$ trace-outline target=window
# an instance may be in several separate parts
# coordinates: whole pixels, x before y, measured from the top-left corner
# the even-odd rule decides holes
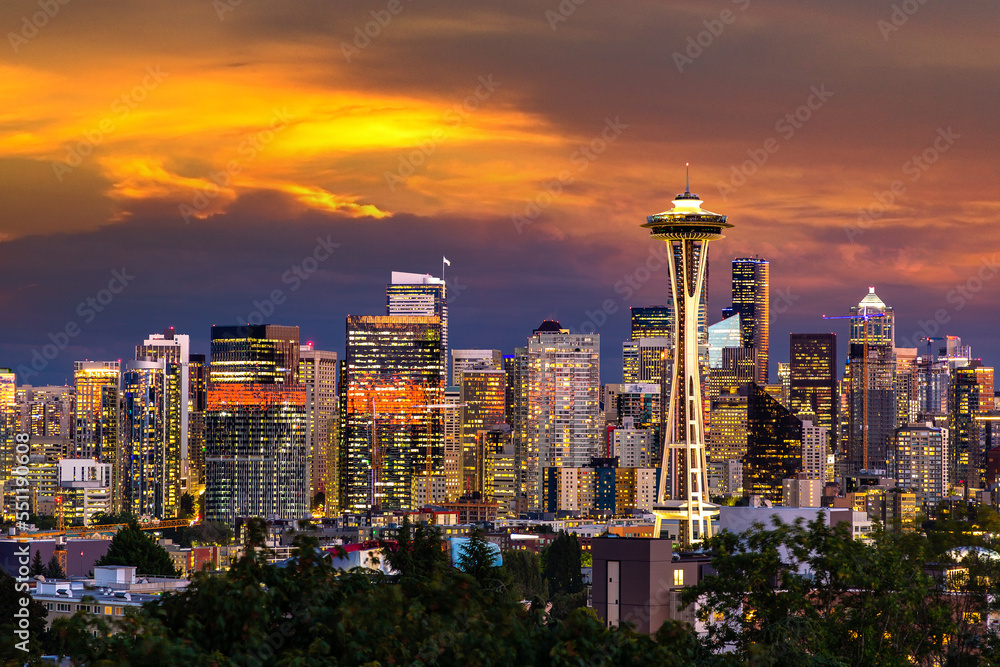
[[[104,614],[107,615],[112,615],[112,607],[108,606],[104,606]]]
[[[62,612],[67,612],[71,611],[71,605],[66,603],[56,603],[56,610]]]
[[[675,569],[673,576],[675,586],[684,586],[684,573],[683,569]]]
[[[121,607],[115,607],[115,615],[119,616],[123,615],[123,608]]]

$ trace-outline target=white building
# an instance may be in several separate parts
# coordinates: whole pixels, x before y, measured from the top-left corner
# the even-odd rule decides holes
[[[619,457],[619,466],[631,468],[643,468],[651,466],[652,431],[648,429],[638,429],[627,426],[623,428],[616,428],[612,435],[612,457]]]
[[[556,322],[545,321],[528,340],[527,350],[528,359],[526,441],[521,461],[526,473],[523,479],[529,508],[540,508],[542,495],[542,469],[549,467],[585,467],[601,450],[600,379],[600,335],[570,334]]]
[[[826,470],[828,443],[828,430],[824,427],[819,426],[810,420],[802,420],[802,470],[810,480],[826,480]]]

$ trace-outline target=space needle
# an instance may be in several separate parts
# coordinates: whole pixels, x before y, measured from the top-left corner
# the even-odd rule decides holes
[[[648,216],[646,224],[652,238],[665,241],[668,247],[673,313],[672,331],[674,360],[669,381],[669,403],[664,446],[662,450],[661,471],[654,508],[656,519],[654,535],[659,536],[663,520],[679,522],[678,540],[682,547],[690,547],[712,535],[711,519],[719,513],[717,506],[708,502],[706,450],[698,346],[698,325],[699,303],[706,272],[708,242],[724,238],[723,229],[731,227],[726,217],[700,208],[703,200],[690,192],[689,175],[685,192],[676,196],[671,210]],[[674,488],[669,496],[666,492],[666,479],[671,459],[674,460]]]

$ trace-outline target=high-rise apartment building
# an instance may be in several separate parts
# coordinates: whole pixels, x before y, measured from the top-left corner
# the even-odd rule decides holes
[[[180,381],[171,384],[170,389],[179,395],[169,397],[169,403],[177,413],[177,430],[176,435],[180,449],[181,483],[184,490],[189,488],[188,484],[190,391],[190,337],[185,334],[177,334],[173,326],[165,329],[162,334],[152,334],[140,345],[136,346],[135,359],[140,360],[158,361],[163,360],[169,365],[177,366],[175,372],[179,374]]]
[[[36,438],[47,438],[60,439],[68,445],[72,434],[74,399],[74,391],[72,386],[40,386],[24,385],[17,388],[17,409],[19,429]]]
[[[443,405],[447,406],[442,410],[443,443],[444,453],[443,469],[445,480],[445,494],[447,502],[454,502],[467,493],[464,485],[463,452],[463,442],[461,386],[450,386],[445,388]]]
[[[768,260],[757,258],[737,258],[732,261],[732,307],[723,311],[724,317],[733,314],[740,314],[741,341],[743,347],[751,347],[756,350],[757,370],[755,381],[761,385],[767,384],[769,376],[769,266]]]
[[[443,435],[445,359],[442,344],[442,322],[437,316],[348,316],[346,354],[341,366],[340,399],[340,449],[338,455],[341,509],[349,512],[370,509],[411,509],[414,504],[411,495],[413,476],[419,475],[427,477],[444,472],[444,440]]]
[[[789,407],[794,415],[813,414],[815,426],[827,429],[831,437],[835,437],[837,431],[839,403],[837,385],[836,358],[837,351],[836,334],[830,333],[792,333],[790,337],[790,350]]]
[[[802,419],[802,472],[807,480],[834,481],[827,478],[827,465],[829,450],[828,441],[829,429],[819,425],[808,419]]]
[[[445,386],[448,377],[449,335],[448,303],[446,282],[429,274],[418,274],[392,271],[391,276],[391,284],[387,286],[387,316],[411,316],[438,317],[440,322],[442,358],[442,376],[441,387]]]
[[[298,380],[305,387],[307,424],[306,437],[306,448],[310,473],[310,497],[320,493],[326,494],[327,467],[332,463],[327,460],[328,444],[333,423],[337,416],[337,352],[314,349],[313,342],[300,345],[299,353]]]
[[[571,334],[557,322],[545,321],[539,327],[528,340],[527,415],[523,459],[525,489],[529,507],[541,508],[542,467],[582,467],[601,452],[600,377],[600,336],[595,334]]]
[[[299,328],[293,326],[254,325],[250,326],[212,326],[210,372],[205,418],[206,430],[206,519],[235,525],[237,519],[253,517],[299,519],[308,513],[309,476],[306,446],[306,390],[297,380],[299,353]]]
[[[949,462],[951,458],[949,451],[949,429],[937,427],[928,422],[910,424],[895,431],[895,477],[897,485],[900,489],[913,491],[917,494],[918,500],[928,508],[932,508],[946,496],[949,483]]]
[[[103,362],[77,361],[74,365],[74,382],[75,406],[73,444],[73,458],[93,458],[109,464],[117,451],[120,374],[120,361]]]
[[[453,349],[451,353],[451,376],[450,386],[462,386],[462,372],[466,370],[499,370],[503,368],[500,350],[478,349],[467,349],[463,350]]]

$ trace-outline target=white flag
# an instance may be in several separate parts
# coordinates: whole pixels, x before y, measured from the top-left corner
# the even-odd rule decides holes
[[[443,263],[448,266],[452,265],[451,264],[451,262],[445,257],[443,257]]]

